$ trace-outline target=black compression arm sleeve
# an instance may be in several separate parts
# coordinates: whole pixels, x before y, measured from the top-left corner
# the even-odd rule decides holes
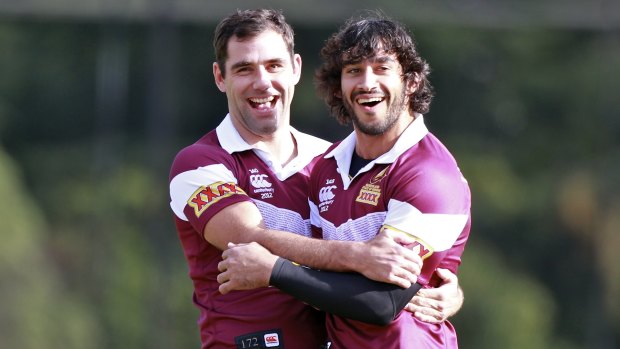
[[[272,271],[270,284],[304,302],[329,313],[355,320],[377,325],[386,325],[392,321],[422,286],[416,283],[407,289],[391,284],[373,281],[358,273],[346,273],[315,270],[299,266],[279,257]]]

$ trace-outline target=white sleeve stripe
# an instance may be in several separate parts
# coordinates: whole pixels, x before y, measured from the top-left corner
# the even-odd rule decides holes
[[[232,172],[222,164],[215,164],[202,167],[192,170],[180,173],[173,178],[170,183],[170,196],[171,200],[170,205],[172,210],[179,219],[189,221],[183,211],[189,199],[196,190],[202,186],[207,186],[217,182],[238,183]]]
[[[392,199],[388,204],[388,212],[384,224],[388,225],[421,239],[430,245],[436,251],[443,251],[449,249],[454,243],[467,223],[468,218],[468,214],[425,214],[421,212],[413,206],[407,203]]]
[[[321,228],[322,226],[321,222],[322,220],[317,206],[309,199],[308,198],[308,202],[310,209],[310,221],[311,225]]]

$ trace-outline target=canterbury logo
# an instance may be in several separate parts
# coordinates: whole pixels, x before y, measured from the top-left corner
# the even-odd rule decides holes
[[[258,188],[268,188],[272,187],[272,183],[271,183],[267,180],[268,176],[264,174],[260,174],[258,175],[251,175],[250,178],[250,182],[253,187]]]
[[[266,334],[264,335],[264,339],[266,347],[276,347],[280,345],[278,333],[271,333],[270,334]]]
[[[323,202],[331,200],[336,196],[332,193],[332,190],[338,188],[334,185],[330,186],[327,186],[320,189],[319,194],[319,198],[320,202]]]

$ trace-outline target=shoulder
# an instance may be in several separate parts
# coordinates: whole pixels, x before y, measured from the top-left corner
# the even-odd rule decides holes
[[[442,143],[433,136],[424,139],[419,143],[401,155],[390,171],[390,186],[397,192],[406,193],[421,200],[434,200],[447,199],[452,200],[460,197],[465,199],[469,198],[469,187],[454,158]]]
[[[211,165],[222,164],[228,167],[234,164],[234,158],[225,150],[220,146],[213,131],[206,135],[196,142],[180,150],[176,155],[173,161],[170,175],[172,177],[178,173],[194,169]]]

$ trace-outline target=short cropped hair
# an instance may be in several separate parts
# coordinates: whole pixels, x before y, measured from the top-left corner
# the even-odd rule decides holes
[[[255,37],[267,30],[272,30],[282,35],[292,60],[294,55],[294,32],[292,28],[286,21],[283,15],[282,11],[269,9],[256,9],[254,10],[238,10],[222,20],[217,26],[214,34],[213,45],[215,53],[215,59],[220,67],[223,77],[225,73],[225,63],[228,57],[227,49],[229,40],[233,37],[243,40]]]

